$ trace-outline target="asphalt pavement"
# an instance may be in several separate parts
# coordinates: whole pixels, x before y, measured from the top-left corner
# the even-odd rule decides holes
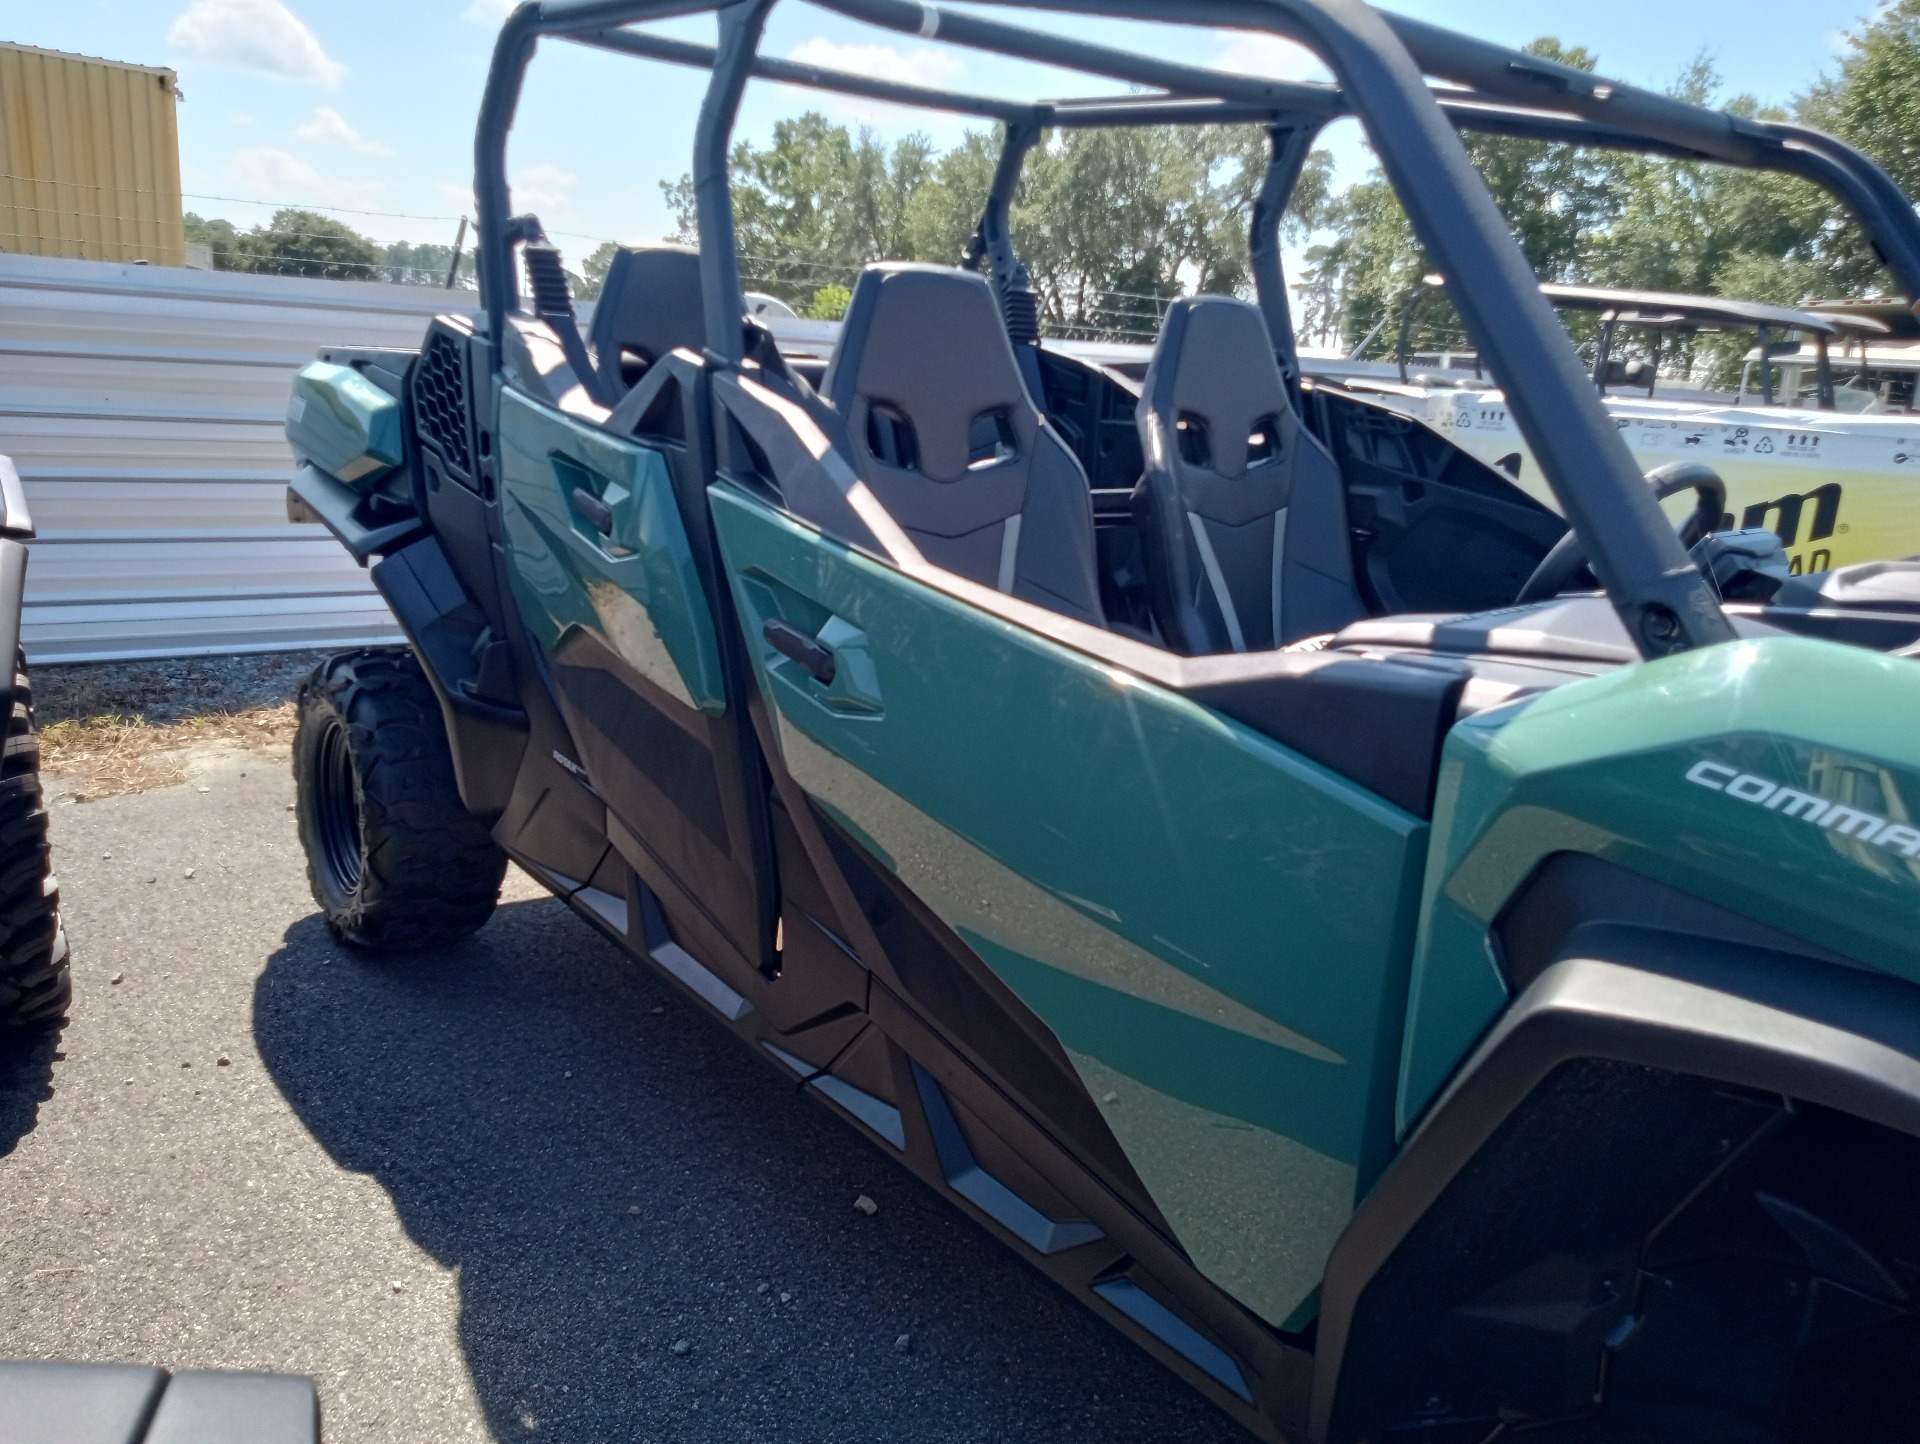
[[[59,1037],[0,1048],[0,1357],[65,1357],[304,1372],[319,1380],[327,1440],[688,1441],[1236,1441],[1246,1435],[872,1147],[777,1078],[685,1002],[515,872],[497,916],[466,945],[433,957],[370,963],[329,940],[307,893],[281,754],[201,754],[187,785],[83,804],[54,803],[56,861],[74,959],[75,1008]]]

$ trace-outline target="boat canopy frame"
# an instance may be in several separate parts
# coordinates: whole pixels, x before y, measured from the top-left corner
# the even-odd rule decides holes
[[[1870,309],[1806,309],[1746,300],[1652,291],[1544,283],[1539,288],[1556,310],[1592,313],[1600,322],[1591,377],[1604,397],[1612,386],[1639,384],[1616,378],[1612,368],[1616,338],[1621,328],[1652,332],[1655,339],[1654,367],[1661,363],[1665,334],[1755,332],[1763,405],[1775,405],[1773,358],[1799,352],[1803,336],[1812,338],[1818,409],[1838,410],[1830,347],[1835,337],[1848,341],[1889,335],[1894,328]],[[1411,331],[1418,305],[1443,282],[1439,276],[1429,276],[1410,289],[1401,309],[1395,356],[1403,386],[1411,383]],[[1655,394],[1656,379],[1647,381],[1649,398]]]
[[[1754,331],[1758,345],[1762,405],[1775,405],[1773,357],[1800,349],[1800,336],[1810,336],[1815,346],[1816,397],[1819,410],[1838,410],[1829,345],[1835,336],[1886,335],[1887,323],[1868,316],[1818,312],[1760,302],[1647,291],[1615,290],[1548,283],[1541,289],[1558,309],[1594,312],[1602,322],[1593,376],[1603,395],[1611,383],[1610,363],[1618,328],[1654,331],[1657,341],[1671,330],[1682,333]]]
[[[1259,121],[1274,140],[1251,237],[1256,288],[1283,360],[1291,364],[1294,344],[1279,267],[1278,227],[1294,182],[1318,129],[1342,115],[1359,118],[1421,244],[1448,278],[1448,291],[1569,521],[1587,544],[1593,568],[1643,656],[1653,657],[1732,639],[1733,632],[1710,586],[1687,558],[1455,133],[1460,128],[1798,174],[1823,186],[1853,214],[1907,296],[1920,296],[1920,218],[1887,174],[1846,144],[1804,127],[1713,111],[1347,0],[994,0],[1014,8],[1272,34],[1301,43],[1330,69],[1334,84],[1269,80],[1164,60],[913,0],[805,0],[808,4],[879,28],[1148,87],[1158,93],[1027,103],[866,77],[758,54],[772,0],[526,0],[501,25],[475,133],[476,262],[495,367],[508,313],[521,310],[505,150],[527,70],[543,37],[711,70],[697,122],[692,171],[710,366],[739,367],[746,340],[726,153],[747,81],[756,78],[1001,121],[1008,133],[994,192],[1010,202],[1020,157],[1046,127]],[[630,29],[632,25],[703,13],[717,16],[718,46],[698,46]],[[999,202],[990,196],[978,239],[989,266],[1014,264],[1007,228],[988,224]]]

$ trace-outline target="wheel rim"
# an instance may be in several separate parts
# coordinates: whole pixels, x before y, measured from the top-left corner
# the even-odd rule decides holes
[[[320,740],[316,771],[316,824],[325,864],[334,884],[343,895],[353,893],[361,878],[362,832],[354,770],[347,728],[336,720],[327,727]]]

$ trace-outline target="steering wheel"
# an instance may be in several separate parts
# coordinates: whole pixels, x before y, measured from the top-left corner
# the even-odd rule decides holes
[[[1712,468],[1697,462],[1672,463],[1648,473],[1645,479],[1660,501],[1690,488],[1697,494],[1696,508],[1677,529],[1681,545],[1687,549],[1720,527],[1725,510],[1726,484]],[[1571,527],[1545,556],[1519,592],[1515,606],[1548,600],[1565,590],[1588,562],[1587,549],[1583,541]]]

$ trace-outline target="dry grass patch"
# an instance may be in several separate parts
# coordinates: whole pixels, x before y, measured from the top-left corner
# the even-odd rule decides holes
[[[73,801],[95,800],[185,782],[184,749],[211,743],[262,749],[291,743],[296,723],[293,695],[320,654],[302,653],[38,667],[32,670],[42,769],[74,781]]]
[[[157,725],[142,718],[113,715],[51,723],[39,733],[42,769],[76,779],[75,802],[93,800],[176,784],[187,779],[182,750],[201,743],[226,742],[250,749],[291,742],[296,724],[295,707],[292,703],[190,718],[177,723]]]

